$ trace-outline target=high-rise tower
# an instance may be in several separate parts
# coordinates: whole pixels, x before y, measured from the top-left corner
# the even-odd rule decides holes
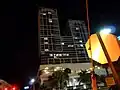
[[[58,51],[61,51],[62,49],[60,39],[60,32],[58,19],[57,14],[57,10],[53,9],[44,8],[40,8],[39,11],[39,17],[38,15],[39,19],[38,17],[39,21],[38,19],[39,25],[38,23],[39,33],[38,31],[39,35],[38,34],[39,38],[40,50],[39,48],[40,52],[40,54],[39,52],[40,56],[41,64],[50,64],[54,63],[54,61],[48,58],[51,58],[52,54]]]
[[[46,67],[50,67],[55,66],[53,67],[60,66],[64,68],[69,68],[77,70],[81,68],[89,68],[89,60],[85,47],[85,43],[86,43],[88,37],[88,33],[86,29],[86,27],[84,21],[76,20],[70,20],[68,21],[69,33],[70,31],[69,36],[61,36],[60,33],[59,23],[57,14],[57,10],[55,9],[44,8],[40,8],[39,10],[38,21],[38,37],[39,47],[40,63],[41,61],[40,69],[44,69]]]

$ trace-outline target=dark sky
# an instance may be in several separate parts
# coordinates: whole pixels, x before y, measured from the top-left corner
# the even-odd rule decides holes
[[[0,78],[1,78],[8,81],[8,82],[17,84],[21,86],[28,82],[30,77],[32,77],[36,75],[40,62],[38,58],[38,54],[37,35],[37,6],[47,7],[56,8],[58,9],[58,13],[60,24],[61,30],[64,30],[66,23],[68,19],[73,19],[86,20],[85,4],[85,0],[42,0],[31,2],[26,0],[26,1],[19,0],[13,3],[12,2],[12,1],[2,3],[0,4],[5,6],[1,6],[0,11],[0,53],[1,51],[0,58],[1,62],[0,63]],[[92,33],[98,31],[101,26],[106,25],[114,25],[116,28],[116,32],[115,34],[119,35],[120,33],[120,12],[119,7],[120,9],[120,4],[119,0],[93,0],[89,0],[89,11],[90,17],[91,29]]]

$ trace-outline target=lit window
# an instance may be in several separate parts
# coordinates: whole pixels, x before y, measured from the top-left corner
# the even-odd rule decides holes
[[[46,15],[46,13],[43,13],[43,15]]]
[[[45,36],[44,40],[48,40],[47,36],[46,38]]]
[[[48,12],[48,14],[51,14],[51,12]]]
[[[65,54],[68,56],[69,56],[69,54]]]
[[[83,47],[83,44],[80,44],[81,47]]]
[[[79,30],[78,26],[77,28],[76,26],[76,30]]]
[[[64,45],[64,43],[60,43],[63,45]]]
[[[48,44],[48,42],[44,42],[44,44]]]
[[[59,56],[59,54],[56,54],[56,56]]]
[[[82,40],[78,41],[81,42],[82,42]]]
[[[52,23],[52,19],[49,19],[49,22]]]
[[[62,54],[59,54],[59,56],[62,56]]]
[[[45,49],[45,51],[50,51],[47,49]]]
[[[63,56],[66,56],[66,54],[63,54]]]
[[[57,58],[55,55],[54,58]]]
[[[78,37],[73,37],[76,39],[78,39]]]
[[[48,54],[51,56],[53,56],[53,54]]]
[[[68,47],[73,47],[73,45],[68,45]]]

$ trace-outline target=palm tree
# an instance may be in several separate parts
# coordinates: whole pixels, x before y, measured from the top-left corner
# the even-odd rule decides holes
[[[53,71],[52,75],[49,76],[47,81],[44,81],[44,84],[40,86],[41,88],[41,90],[51,90],[55,89],[58,90],[60,89],[65,90],[63,89],[67,86],[67,82],[69,79],[69,75],[67,74],[71,73],[71,70],[68,68],[64,69],[66,70],[61,70]],[[53,68],[53,70],[54,70],[54,69]]]
[[[67,74],[71,73],[71,70],[68,68],[67,67],[64,71],[62,70],[58,70],[53,72],[52,76],[50,76],[48,81],[51,81],[51,86],[58,89],[58,88],[63,90],[67,85],[67,81],[69,80],[69,75]]]
[[[84,70],[80,70],[82,71],[77,74],[80,76],[79,79],[79,83],[82,83],[80,82],[84,83],[91,82],[90,75],[91,74],[86,72],[88,71]]]

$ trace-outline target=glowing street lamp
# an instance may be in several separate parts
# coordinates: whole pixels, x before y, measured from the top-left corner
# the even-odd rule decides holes
[[[119,39],[117,40],[120,40],[120,36],[116,37]]]
[[[106,26],[108,27],[105,26],[104,28],[100,30],[100,33],[104,34],[108,34],[113,33],[117,30],[116,29],[114,26]]]
[[[24,89],[25,90],[29,89],[29,86],[25,86]]]
[[[112,32],[112,29],[110,28],[105,28],[101,30],[100,33],[104,34],[108,34]]]
[[[34,80],[36,79],[32,78],[29,83],[31,85],[36,81]]]

